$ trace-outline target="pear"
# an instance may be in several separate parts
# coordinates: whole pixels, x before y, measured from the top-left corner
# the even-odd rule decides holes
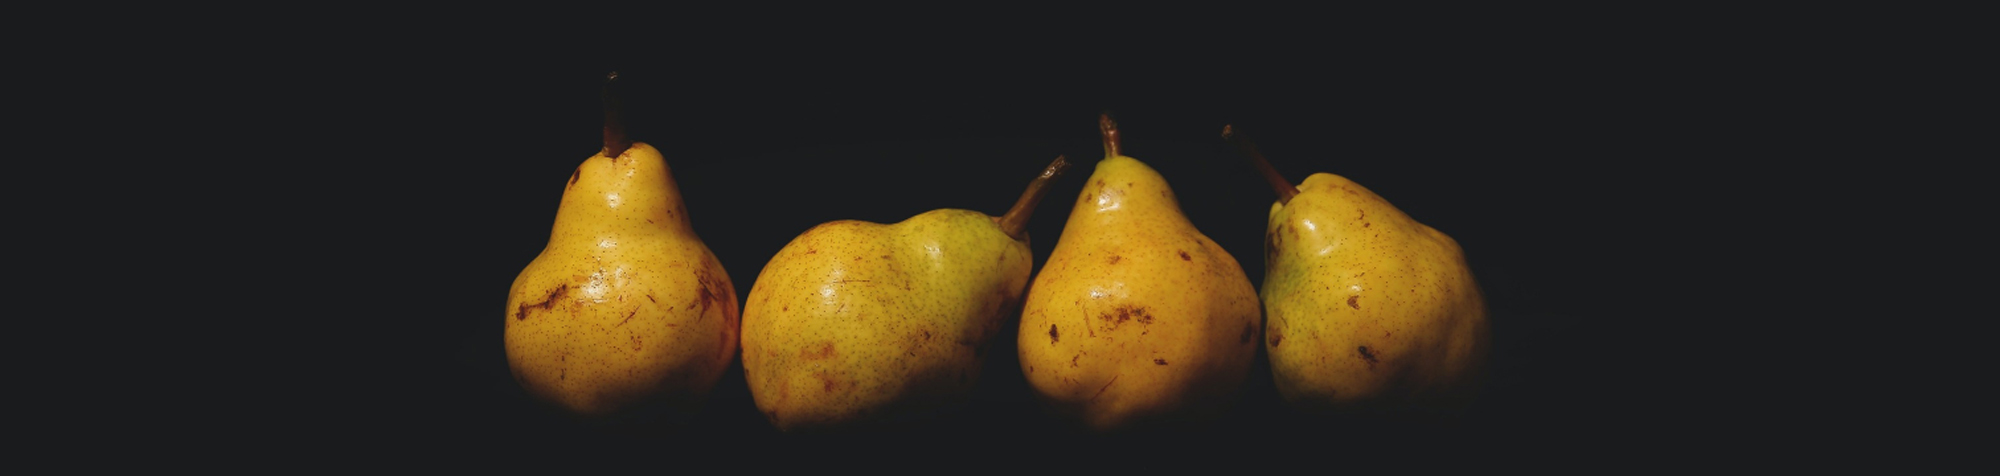
[[[1018,340],[1019,357],[1028,384],[1050,410],[1091,430],[1104,431],[1183,424],[1210,419],[1234,399],[1251,367],[1261,315],[1256,292],[1236,260],[1188,221],[1163,176],[1147,165],[1121,153],[1116,125],[1107,115],[1099,117],[1106,155],[1083,188],[1054,250],[1034,282],[1024,304]]]
[[[988,343],[1018,307],[1031,273],[1032,255],[1025,231],[1026,222],[1048,185],[1069,163],[1059,155],[1002,217],[961,209],[935,209],[890,225],[845,219],[811,227],[782,248],[761,271],[748,296],[743,315],[744,371],[756,406],[781,432],[851,430],[914,422],[967,400],[979,377]]]
[[[1266,348],[1278,392],[1291,407],[1306,413],[1354,413],[1358,411],[1418,414],[1460,411],[1473,395],[1490,346],[1490,329],[1485,302],[1456,240],[1417,221],[1380,196],[1348,178],[1328,173],[1315,173],[1293,188],[1243,135],[1226,125],[1222,135],[1240,148],[1278,192],[1279,198],[1270,208],[1265,242],[1266,275],[1260,291],[1267,317]]]
[[[606,118],[604,150],[586,159],[568,179],[546,248],[515,278],[507,298],[504,334],[506,355],[515,380],[532,396],[574,414],[592,419],[628,415],[686,414],[701,402],[736,354],[739,310],[734,289],[722,265],[693,231],[676,182],[659,151],[646,143],[627,140],[609,83],[605,88]]]

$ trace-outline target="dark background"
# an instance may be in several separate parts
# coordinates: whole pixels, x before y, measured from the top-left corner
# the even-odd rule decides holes
[[[1212,444],[1245,454],[1274,448],[1356,455],[1422,448],[1521,449],[1525,454],[1625,447],[1635,439],[1683,430],[1705,417],[1690,410],[1715,395],[1668,383],[1674,357],[1651,350],[1660,333],[1724,321],[1733,293],[1683,281],[1709,258],[1675,225],[1699,218],[1725,228],[1739,221],[1703,198],[1763,176],[1752,151],[1730,148],[1768,106],[1740,99],[1766,86],[1754,72],[1774,61],[1698,34],[1637,22],[1511,24],[1485,21],[1474,12],[1380,26],[1360,18],[1264,29],[1287,14],[1238,12],[1192,22],[1149,24],[1111,14],[1058,22],[827,25],[809,17],[708,24],[702,14],[664,15],[654,29],[611,31],[619,19],[562,28],[507,24],[396,31],[398,41],[309,47],[311,86],[288,92],[341,113],[306,128],[333,170],[365,178],[335,186],[349,197],[329,208],[351,225],[315,229],[322,238],[365,244],[359,254],[332,254],[381,324],[339,328],[370,344],[333,352],[337,369],[309,383],[299,399],[340,401],[314,408],[331,426],[376,428],[378,441],[414,451],[463,446],[498,451],[552,444],[576,449],[677,447],[709,451],[780,446],[849,448],[882,442],[962,448],[1035,449],[1043,441],[1124,448]],[[889,223],[938,207],[1003,213],[1030,179],[1059,153],[1078,163],[1052,190],[1029,226],[1038,271],[1054,245],[1083,181],[1102,152],[1095,117],[1109,110],[1120,124],[1125,152],[1162,172],[1195,225],[1238,259],[1253,284],[1263,280],[1262,234],[1273,191],[1218,134],[1224,124],[1236,124],[1294,184],[1314,171],[1351,177],[1461,244],[1492,310],[1495,351],[1484,394],[1463,418],[1440,423],[1300,418],[1278,400],[1261,354],[1240,402],[1215,426],[1157,434],[1094,437],[1067,431],[1037,409],[1009,352],[996,353],[968,406],[915,429],[845,438],[778,435],[754,408],[738,362],[719,383],[704,411],[679,426],[603,426],[570,421],[529,401],[508,373],[501,344],[503,306],[511,280],[544,246],[569,171],[601,148],[599,86],[618,70],[630,136],[660,148],[676,175],[695,229],[727,269],[740,297],[747,294],[764,262],[795,235],[825,220],[852,219]],[[1722,309],[1698,319],[1677,313],[1702,301]],[[1737,167],[1726,177],[1694,173],[1724,164]],[[386,281],[363,269],[394,269]],[[1058,453],[1112,458],[1070,448]]]

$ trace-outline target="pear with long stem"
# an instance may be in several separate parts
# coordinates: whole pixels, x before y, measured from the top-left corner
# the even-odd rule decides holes
[[[1016,313],[1033,265],[1025,225],[1050,183],[1068,167],[1065,157],[1058,156],[1027,188],[1011,209],[998,218],[970,210],[938,208],[890,225],[843,219],[810,228],[781,249],[760,272],[745,304],[743,336],[745,374],[756,406],[781,431],[832,431],[916,421],[967,401],[979,378],[986,352],[998,331]]]

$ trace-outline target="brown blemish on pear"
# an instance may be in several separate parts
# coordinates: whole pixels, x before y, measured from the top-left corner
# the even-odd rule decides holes
[[[800,353],[800,357],[807,360],[819,360],[829,358],[835,355],[834,343],[829,342],[822,342],[815,346],[811,346],[801,349]]]
[[[540,302],[533,304],[523,304],[519,305],[516,313],[516,320],[525,320],[527,317],[527,311],[531,309],[550,310],[562,299],[567,296],[569,289],[568,284],[562,284],[555,289],[550,291],[547,296]]]

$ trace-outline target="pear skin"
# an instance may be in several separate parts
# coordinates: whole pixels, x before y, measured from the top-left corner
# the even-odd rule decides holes
[[[1161,423],[1197,421],[1214,417],[1233,400],[1252,365],[1261,318],[1257,294],[1238,262],[1186,219],[1165,179],[1150,166],[1118,152],[1115,123],[1100,117],[1108,151],[1083,188],[1052,254],[1030,288],[1022,313],[1017,346],[1025,378],[1040,400],[1057,414],[1093,430],[1112,431]]]
[[[1417,221],[1370,190],[1340,175],[1316,172],[1289,194],[1281,187],[1281,200],[1271,206],[1266,234],[1266,273],[1261,294],[1267,316],[1266,347],[1278,393],[1296,410],[1318,414],[1365,411],[1423,412],[1451,411],[1463,406],[1474,394],[1490,345],[1490,326],[1484,300],[1457,241]],[[1245,140],[1232,137],[1275,184],[1290,188]]]
[[[512,374],[529,395],[574,415],[594,419],[667,413],[681,417],[699,405],[737,353],[738,311],[735,290],[720,262],[693,231],[676,182],[659,151],[648,144],[626,140],[609,84],[606,88],[605,148],[579,165],[566,184],[547,246],[512,282],[505,310],[504,348]]]
[[[1270,321],[1266,342],[1275,384],[1284,399],[1302,410],[1317,412],[1387,403],[1389,399],[1420,400],[1449,399],[1466,394],[1484,360],[1490,338],[1484,301],[1455,239],[1417,222],[1368,189],[1336,174],[1318,173],[1308,177],[1290,203],[1273,204],[1266,233],[1267,271],[1262,295]]]
[[[959,208],[933,210],[890,225],[845,219],[821,224],[793,239],[763,268],[749,293],[743,316],[744,372],[756,405],[774,427],[787,432],[836,431],[906,422],[968,400],[993,337],[1018,309],[1032,268],[1032,251],[1021,228],[1048,180],[1067,165],[1060,156],[1011,211],[999,218]]]

